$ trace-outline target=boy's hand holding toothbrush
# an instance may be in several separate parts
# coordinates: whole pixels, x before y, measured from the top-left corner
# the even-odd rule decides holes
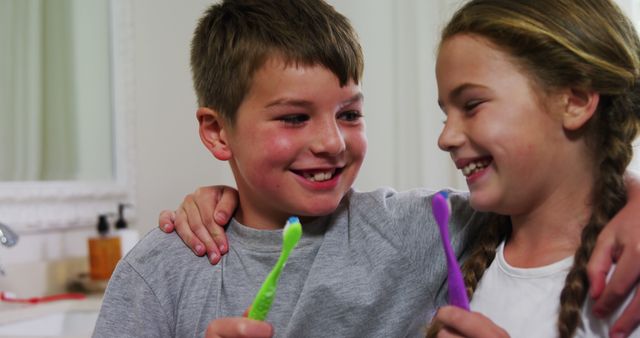
[[[273,328],[269,323],[261,321],[240,317],[227,317],[217,319],[210,322],[207,328],[205,336],[207,338],[268,338],[273,336]]]
[[[281,255],[272,270],[266,278],[258,292],[252,304],[245,312],[242,317],[230,317],[217,319],[213,321],[207,326],[206,338],[240,338],[244,337],[249,338],[254,338],[271,337],[273,334],[273,329],[270,324],[264,322],[268,314],[276,295],[277,286],[279,278],[286,264],[290,253],[294,249],[302,235],[302,226],[297,217],[290,217],[283,230],[283,241]]]

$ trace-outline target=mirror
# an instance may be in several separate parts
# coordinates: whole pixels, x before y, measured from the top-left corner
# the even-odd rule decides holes
[[[112,160],[112,117],[109,42],[109,4],[107,0],[85,1],[76,0],[44,1],[5,0],[0,5],[0,42],[3,46],[0,67],[2,86],[0,104],[0,134],[4,142],[0,142],[0,181],[103,180],[113,179]]]
[[[13,47],[1,49],[10,56],[3,59],[0,71],[12,74],[1,78],[0,105],[2,124],[0,128],[0,220],[19,232],[89,226],[93,226],[97,213],[112,212],[118,202],[129,202],[132,198],[132,87],[132,28],[130,4],[120,0],[103,0],[97,1],[69,0],[51,2],[46,0],[30,1],[3,1],[0,21],[2,44],[7,43]],[[30,22],[17,18],[21,16],[30,18]]]

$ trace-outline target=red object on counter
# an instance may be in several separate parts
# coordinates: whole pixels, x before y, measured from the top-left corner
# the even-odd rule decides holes
[[[19,298],[14,297],[10,294],[6,292],[0,292],[0,301],[6,302],[19,303],[26,303],[33,304],[63,300],[81,300],[86,298],[85,294],[75,293],[67,293],[59,294],[48,296],[41,297]]]

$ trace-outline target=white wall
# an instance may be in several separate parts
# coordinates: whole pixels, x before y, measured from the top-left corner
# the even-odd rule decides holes
[[[195,115],[196,101],[191,83],[189,65],[189,45],[192,32],[203,10],[212,1],[200,0],[181,1],[163,0],[140,0],[133,2],[135,39],[134,44],[135,62],[134,66],[136,119],[134,140],[136,148],[135,171],[137,225],[142,233],[157,225],[157,217],[160,209],[177,207],[185,194],[192,191],[198,186],[216,183],[231,183],[231,176],[226,165],[215,160],[200,143]]]

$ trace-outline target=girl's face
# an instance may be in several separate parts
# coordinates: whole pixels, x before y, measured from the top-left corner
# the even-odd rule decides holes
[[[563,165],[562,142],[566,142],[561,119],[557,114],[551,113],[555,102],[550,95],[545,95],[529,75],[507,54],[482,37],[466,34],[459,34],[449,38],[442,43],[437,60],[436,71],[440,107],[446,115],[446,121],[438,142],[440,148],[449,152],[456,166],[464,175],[471,193],[471,204],[475,209],[511,215],[526,213],[538,202],[543,203],[563,177],[554,170]]]

